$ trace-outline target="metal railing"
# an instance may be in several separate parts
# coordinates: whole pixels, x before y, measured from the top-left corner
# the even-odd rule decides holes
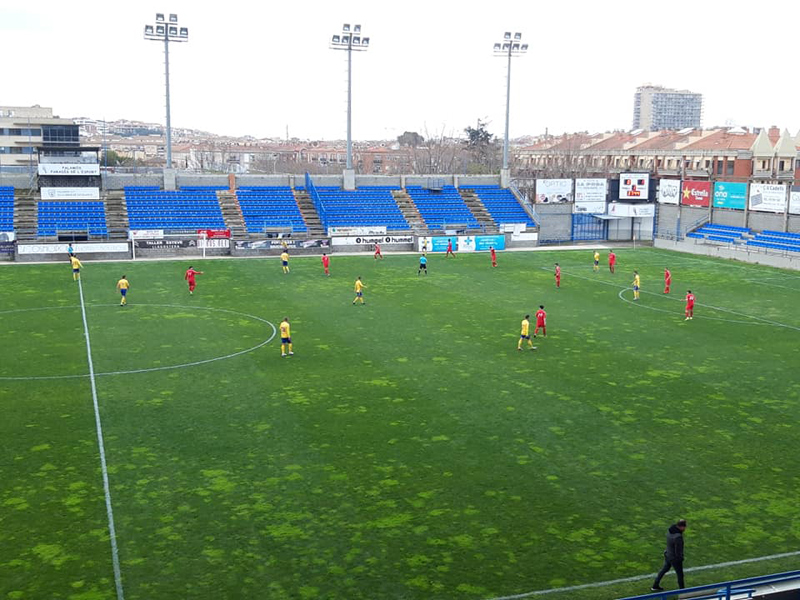
[[[627,597],[620,600],[676,600],[680,597],[685,599],[690,597],[694,600],[729,600],[740,597],[752,598],[754,594],[761,594],[759,588],[767,588],[763,591],[775,590],[772,586],[781,583],[792,583],[796,584],[793,589],[800,589],[800,570],[736,580],[726,582],[675,590],[656,592],[644,595]]]
[[[513,180],[509,185],[509,189],[518,200],[522,206],[531,217],[534,222],[537,226],[542,222],[537,212],[533,203],[529,199],[526,194],[522,193],[515,182]]]
[[[318,192],[308,171],[305,175],[305,185],[319,216],[323,226],[326,226],[326,217],[325,210]]]

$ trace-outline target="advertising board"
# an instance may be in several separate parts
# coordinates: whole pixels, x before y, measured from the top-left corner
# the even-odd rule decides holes
[[[716,208],[724,208],[740,210],[744,210],[747,203],[747,184],[739,182],[723,182],[721,181],[714,184],[713,199],[713,206]]]
[[[38,166],[38,175],[56,175],[91,176],[100,174],[100,168],[99,164],[81,164],[59,163],[40,163]]]
[[[41,199],[46,201],[51,200],[100,200],[100,189],[96,187],[41,187]]]
[[[754,183],[750,185],[749,198],[749,206],[750,210],[768,212],[783,213],[786,208],[786,185],[782,184],[764,184]]]
[[[538,203],[560,203],[571,202],[573,198],[572,193],[572,179],[536,179],[536,188],[535,201]]]
[[[658,194],[658,203],[679,205],[681,194],[681,180],[673,179],[659,179]]]
[[[684,181],[682,187],[681,204],[686,206],[703,207],[709,207],[711,196],[711,182],[705,181]]]
[[[575,179],[575,203],[573,207],[573,213],[596,214],[604,214],[606,210],[607,180],[598,178],[591,178],[587,179]]]
[[[619,199],[622,200],[630,199],[645,200],[649,197],[649,191],[650,175],[647,173],[620,173]]]

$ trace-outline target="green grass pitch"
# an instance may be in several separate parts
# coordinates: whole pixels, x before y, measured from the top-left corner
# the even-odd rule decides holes
[[[795,551],[800,540],[800,481],[797,458],[800,415],[800,275],[787,271],[644,249],[621,249],[616,274],[591,272],[591,250],[499,253],[499,268],[491,269],[488,255],[430,256],[428,276],[417,276],[417,256],[332,257],[331,278],[324,278],[319,258],[294,258],[286,276],[276,260],[187,260],[171,262],[85,263],[83,284],[124,586],[127,599],[478,599],[645,574],[658,570],[666,527],[677,517],[687,517],[687,567]],[[67,264],[0,267],[0,599],[101,600],[116,596],[78,286]],[[535,340],[537,352],[516,352],[520,320],[543,303],[548,313],[548,338]],[[689,585],[785,567],[770,561],[746,568],[689,574]],[[649,581],[551,598],[604,598],[647,590]],[[289,316],[296,356],[283,359],[272,329]],[[120,309],[114,283],[124,272],[132,283],[128,307]],[[204,272],[193,297],[187,291],[182,272],[191,264]],[[689,288],[698,296],[694,321],[684,321],[682,297]],[[635,267],[641,273],[644,294],[637,306],[629,288]],[[352,306],[354,279],[364,277],[366,306]],[[663,267],[673,272],[673,294],[662,295]],[[555,289],[552,267],[557,260],[563,268],[562,288]]]

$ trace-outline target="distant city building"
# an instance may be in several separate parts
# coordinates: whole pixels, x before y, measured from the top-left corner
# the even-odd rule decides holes
[[[683,90],[670,89],[658,86],[643,86],[638,88],[635,94],[633,125],[634,130],[642,129],[648,131],[673,130],[680,130],[690,128],[700,128],[702,119],[702,94]]]
[[[30,107],[22,107],[0,106],[0,166],[25,166],[37,163],[37,148],[59,146],[80,146],[79,126],[71,119],[63,119],[53,115],[52,108],[36,106]]]

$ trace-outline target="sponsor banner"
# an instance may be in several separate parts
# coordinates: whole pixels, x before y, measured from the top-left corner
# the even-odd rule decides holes
[[[366,236],[344,237],[334,237],[330,240],[333,246],[341,245],[360,246],[371,246],[377,243],[383,245],[413,244],[414,240],[414,235],[400,236],[393,236],[388,235],[384,236]]]
[[[41,190],[41,200],[100,200],[100,195],[99,188],[94,187],[43,187]]]
[[[484,236],[475,236],[474,247],[475,251],[488,251],[492,247],[496,250],[505,250],[505,235],[486,235]]]
[[[452,241],[453,252],[465,252],[488,251],[491,246],[498,250],[505,250],[505,235],[487,235],[485,236],[463,236],[441,237],[419,237],[417,240],[417,249],[421,252],[443,253],[447,251],[448,243]]]
[[[511,241],[538,241],[538,232],[521,232],[517,233],[511,233]]]
[[[598,214],[604,214],[606,211],[607,179],[591,178],[589,179],[575,179],[575,203],[573,207],[573,213]]]
[[[724,208],[741,210],[745,209],[747,201],[747,184],[739,182],[716,182],[714,185],[713,198],[713,206],[717,208]]]
[[[129,239],[160,239],[164,237],[164,230],[135,230],[131,229],[133,230],[129,230]]]
[[[445,237],[430,237],[425,236],[417,238],[417,246],[419,251],[424,252],[447,252],[448,242],[452,241],[453,249],[454,252],[458,250],[459,243],[459,239],[457,236]]]
[[[655,217],[655,204],[636,204],[610,203],[608,209],[608,215],[620,217]]]
[[[650,175],[646,173],[621,173],[620,177],[619,200],[634,199],[645,201],[649,198],[649,189]]]
[[[682,187],[681,205],[697,207],[709,207],[711,196],[711,182],[705,181],[684,181]]]
[[[387,230],[385,226],[366,226],[364,227],[328,227],[328,234],[332,236],[347,236],[354,237],[387,235]]]
[[[789,213],[794,214],[800,214],[800,187],[794,186],[790,194],[789,209]]]
[[[136,249],[158,249],[163,250],[170,249],[193,248],[198,248],[198,240],[190,239],[136,239],[134,242]]]
[[[97,253],[128,253],[129,249],[128,242],[122,243],[73,243],[72,247],[75,254],[79,255]],[[18,244],[18,254],[62,254],[67,255],[69,243],[48,243],[46,244]]]
[[[207,229],[198,230],[198,235],[201,236],[205,235],[206,239],[217,238],[230,238],[231,234],[230,229],[219,230]]]
[[[572,202],[572,179],[536,179],[536,188],[535,201],[538,203],[557,203]]]
[[[16,236],[15,232],[11,231],[0,231],[0,242],[8,242],[16,240]]]
[[[208,249],[226,249],[230,247],[230,240],[226,238],[212,238],[210,239],[203,239],[199,240],[198,247]]]
[[[527,223],[506,223],[501,225],[501,230],[506,233],[518,233],[526,231],[527,227]]]
[[[265,240],[239,241],[234,241],[234,248],[237,250],[271,250],[294,249],[317,248],[329,248],[331,245],[331,239],[294,240],[288,239],[267,239]]]
[[[681,195],[681,180],[673,179],[659,179],[658,198],[658,202],[666,204],[679,204]]]
[[[15,250],[15,243],[12,241],[0,241],[0,254],[13,254]]]
[[[68,175],[83,176],[100,175],[100,168],[99,164],[75,164],[67,163],[63,164],[49,163],[40,163],[38,166],[38,175]]]
[[[750,210],[779,213],[784,213],[786,206],[786,185],[782,184],[762,184],[754,183],[750,185],[749,200],[749,206]]]

